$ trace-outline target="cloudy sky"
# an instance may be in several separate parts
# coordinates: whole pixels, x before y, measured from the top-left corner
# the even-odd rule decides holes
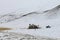
[[[60,4],[60,0],[0,0],[0,14],[3,13],[10,12],[14,11],[19,10],[23,12],[38,11],[40,11],[50,9]]]

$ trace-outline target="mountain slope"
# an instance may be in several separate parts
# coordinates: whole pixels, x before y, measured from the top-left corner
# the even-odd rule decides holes
[[[0,23],[10,22],[11,21],[22,18],[23,17],[36,14],[37,16],[39,14],[41,19],[43,16],[44,18],[51,19],[58,18],[60,14],[59,15],[60,11],[60,5],[58,5],[58,6],[52,9],[48,10],[45,11],[41,13],[35,12],[25,13],[27,14],[22,13],[16,14],[19,12],[13,13],[11,13],[0,16]]]
[[[21,16],[20,14],[19,19],[17,20],[11,16],[11,18],[13,18],[15,21],[12,20],[11,22],[8,22],[8,23],[4,23],[5,21],[3,22],[3,24],[0,24],[0,26],[2,26],[2,27],[11,27],[11,28],[15,28],[15,30],[12,30],[13,32],[17,32],[18,33],[20,32],[20,33],[26,33],[26,34],[30,34],[35,36],[37,35],[37,36],[47,36],[52,38],[60,38],[60,14],[59,13],[60,13],[60,7],[58,6],[52,9],[49,10],[47,11],[45,11],[41,13],[38,13],[38,12],[34,12],[30,14],[25,14]],[[39,25],[39,27],[41,27],[41,29],[34,30],[32,29],[32,30],[27,29],[29,25],[29,24],[36,24],[36,25]],[[47,25],[50,25],[51,26],[51,28],[46,28]],[[2,18],[5,19],[6,17],[4,16],[5,18],[2,17]],[[25,29],[21,29],[21,28],[25,28]],[[37,13],[38,13],[38,14]],[[10,14],[9,14],[10,15]],[[8,16],[7,16],[8,17]],[[17,17],[17,16],[16,16]]]
[[[1,24],[7,22],[13,21],[14,20],[19,19],[23,17],[31,15],[38,14],[37,12],[32,12],[27,14],[23,14],[19,13],[21,14],[15,14],[17,13],[13,14],[14,13],[7,14],[0,16],[0,22]]]
[[[48,19],[51,18],[49,19],[53,18],[52,19],[60,17],[60,5],[56,6],[56,7],[46,11],[44,11],[45,15]]]

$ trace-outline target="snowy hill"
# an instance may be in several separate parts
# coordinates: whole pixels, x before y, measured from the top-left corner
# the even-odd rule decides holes
[[[58,6],[49,10],[44,11],[40,13],[39,12],[35,12],[25,13],[14,12],[8,13],[10,14],[5,14],[0,16],[0,23],[10,22],[11,21],[22,18],[23,17],[36,14],[37,16],[39,14],[41,18],[43,17],[44,17],[43,20],[45,18],[49,19],[53,19],[59,17],[60,16],[59,12],[60,14],[60,5],[58,5]],[[41,16],[42,16],[42,17],[41,17]]]
[[[60,17],[60,5],[56,6],[56,7],[46,11],[44,11],[45,15],[48,19],[51,18],[49,19],[53,18],[52,19]]]
[[[1,18],[0,16],[0,23],[3,23],[1,24],[0,25],[2,27],[9,27],[14,28],[16,29],[11,31],[15,32],[19,32],[27,34],[30,34],[36,36],[36,35],[39,36],[47,36],[53,38],[60,38],[60,22],[59,24],[60,20],[60,13],[59,15],[60,11],[60,5],[58,5],[58,6],[49,10],[41,12],[42,13],[37,12],[33,12],[25,14],[20,15],[19,13],[19,15],[15,14],[9,14],[4,16],[4,14]],[[30,24],[34,24],[39,25],[40,28],[41,26],[41,29],[37,29],[35,32],[35,30],[21,29],[22,28],[28,28],[29,23]],[[47,29],[46,26],[49,25],[52,27]],[[5,22],[6,22],[6,23],[5,24]]]
[[[20,14],[15,13],[11,13],[3,15],[0,16],[0,21],[1,25],[3,23],[9,22],[14,20],[19,19],[23,17],[35,14],[39,14],[36,12],[32,12],[30,13],[25,13],[27,14],[19,13]]]

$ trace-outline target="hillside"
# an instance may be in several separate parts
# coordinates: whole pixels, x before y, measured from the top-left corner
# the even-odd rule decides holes
[[[10,31],[12,32],[16,32],[21,33],[19,32],[26,34],[30,34],[36,36],[47,36],[53,38],[60,38],[60,22],[59,24],[60,20],[60,13],[59,15],[60,11],[60,5],[57,6],[53,8],[48,10],[49,11],[44,11],[40,13],[36,12],[33,12],[21,15],[17,15],[17,13],[13,14],[9,14],[4,16],[3,14],[2,17],[0,19],[0,24],[1,22],[0,26],[7,27],[15,28],[15,30]],[[31,30],[27,29],[29,25],[29,24],[33,24],[40,25],[38,26],[42,28],[41,29],[33,30],[34,29]],[[52,27],[50,28],[46,28],[47,25],[50,25]],[[21,28],[25,28],[26,29],[21,29]]]

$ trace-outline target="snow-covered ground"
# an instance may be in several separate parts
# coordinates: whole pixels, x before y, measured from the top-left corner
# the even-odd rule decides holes
[[[36,37],[35,37],[31,35],[18,33],[10,32],[0,32],[0,40],[60,40],[58,39],[54,38],[56,39],[52,38],[44,37],[38,37],[40,36]]]
[[[9,27],[14,29],[9,31],[10,32],[22,33],[31,35],[36,36],[40,36],[54,38],[60,38],[60,13],[59,15],[60,11],[60,5],[58,5],[58,6],[52,9],[46,11],[40,12],[42,13],[37,12],[33,12],[25,14],[20,15],[16,15],[16,12],[15,15],[11,14],[7,15],[2,15],[0,18],[0,24],[1,22],[0,27]],[[33,29],[27,29],[29,25],[29,24],[33,24],[40,25],[38,26],[42,28],[40,29],[35,30]],[[50,25],[52,27],[50,28],[46,28],[47,25]],[[26,29],[23,29],[24,28]]]
[[[19,33],[9,32],[0,32],[0,40],[39,40],[39,39],[33,36],[26,34],[25,35],[20,33],[19,35]]]

